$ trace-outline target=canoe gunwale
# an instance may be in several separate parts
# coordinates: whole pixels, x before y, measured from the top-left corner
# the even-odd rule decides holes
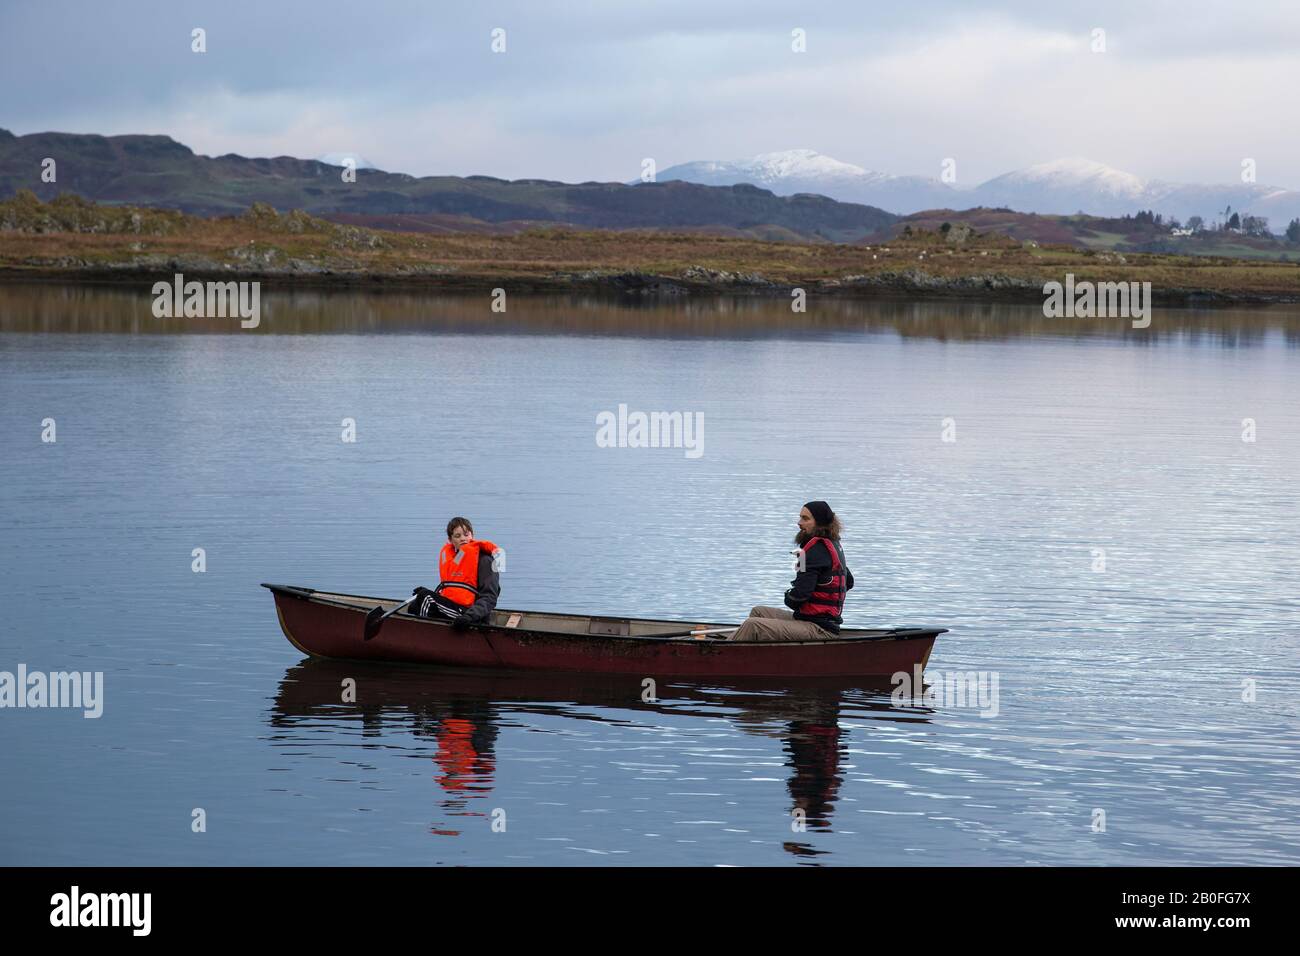
[[[742,647],[723,638],[682,636],[586,634],[568,630],[557,630],[531,627],[509,628],[496,623],[474,629],[488,632],[499,631],[605,642],[622,642],[672,644],[682,643],[695,645],[709,643]],[[929,627],[874,629],[869,634],[860,636],[832,636],[825,640],[746,642],[744,646],[767,647],[817,646],[931,638],[946,632],[947,628]],[[295,586],[261,583],[274,594],[282,595],[357,613],[365,613],[356,604],[332,599],[328,595],[336,595],[379,605],[391,605],[400,603],[399,599],[329,592]],[[658,619],[627,618],[619,619],[659,625],[671,625],[683,629],[690,627],[737,627],[737,624],[688,622]],[[581,615],[558,612],[497,609],[500,614],[543,614],[547,616],[583,620],[608,617],[604,615]],[[436,627],[446,626],[441,622],[399,612],[392,617]],[[302,651],[301,645],[290,636],[291,642]]]

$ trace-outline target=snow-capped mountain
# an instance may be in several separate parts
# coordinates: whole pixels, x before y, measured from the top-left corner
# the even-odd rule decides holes
[[[1031,166],[987,180],[973,191],[980,204],[988,206],[1008,206],[1022,212],[1073,213],[1081,209],[1096,215],[1122,214],[1146,207],[1142,204],[1149,185],[1136,176],[1085,158],[1066,158]]]
[[[908,211],[949,207],[955,202],[953,189],[936,178],[890,175],[840,161],[810,149],[793,149],[767,153],[741,160],[691,162],[670,167],[660,172],[656,178],[660,181],[680,180],[707,185],[730,185],[746,183],[769,189],[778,195],[786,196],[803,192],[821,194],[837,200],[868,204],[894,211],[906,206]]]
[[[1271,231],[1278,233],[1284,231],[1291,220],[1300,217],[1300,192],[1257,184],[1180,184],[1151,181],[1145,199],[1145,207],[1183,219],[1200,214],[1207,222],[1222,217],[1228,206],[1235,212],[1268,218]]]
[[[357,153],[335,152],[316,157],[316,161],[329,165],[343,167],[346,159],[352,159],[355,163],[355,169],[377,169],[379,168]]]
[[[1196,214],[1211,222],[1229,207],[1241,213],[1268,217],[1273,231],[1283,231],[1290,219],[1300,215],[1300,193],[1254,183],[1221,184],[1180,184],[1155,179],[1147,180],[1088,159],[1070,158],[1031,166],[984,182],[969,195],[981,205],[1009,207],[1018,211],[1068,215],[1079,211],[1098,216],[1119,216],[1149,209],[1182,220]]]
[[[658,178],[662,181],[677,179],[693,181],[695,176],[729,180],[726,184],[731,185],[736,176],[741,176],[753,184],[767,187],[799,181],[820,183],[833,182],[850,183],[866,179],[871,181],[890,178],[884,174],[869,172],[861,167],[840,161],[810,149],[794,149],[760,154],[750,159],[727,161],[708,161],[688,163],[672,167],[660,174]]]
[[[1300,192],[1255,183],[1183,184],[1143,178],[1090,159],[1075,157],[1040,163],[998,176],[970,189],[953,188],[936,178],[891,175],[843,162],[808,149],[794,149],[741,160],[692,162],[669,167],[658,174],[659,181],[677,179],[710,185],[753,184],[785,196],[801,192],[818,193],[837,200],[869,204],[900,214],[943,208],[1004,207],[1025,213],[1072,214],[1080,211],[1097,216],[1120,216],[1148,209],[1183,220],[1197,214],[1209,222],[1221,217],[1227,207],[1240,213],[1268,217],[1273,231],[1282,232],[1291,219],[1300,217]]]

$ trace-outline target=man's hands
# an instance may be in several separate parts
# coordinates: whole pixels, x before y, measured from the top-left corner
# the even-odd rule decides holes
[[[457,631],[464,631],[468,629],[473,622],[463,615],[453,619],[450,625],[451,629]]]

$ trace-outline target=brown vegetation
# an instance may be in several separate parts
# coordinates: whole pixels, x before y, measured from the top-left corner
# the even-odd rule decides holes
[[[1150,281],[1158,299],[1194,296],[1227,301],[1300,301],[1300,266],[1292,263],[1199,256],[1117,253],[1017,240],[976,231],[958,238],[923,229],[876,244],[793,243],[656,231],[580,231],[557,227],[530,228],[510,235],[405,233],[380,231],[330,222],[299,212],[281,214],[260,203],[241,216],[206,219],[166,210],[96,205],[70,196],[44,205],[30,193],[0,203],[0,278],[45,275],[87,279],[167,274],[249,276],[302,285],[338,282],[415,282],[435,289],[506,288],[549,290],[603,286],[646,293],[735,292],[788,295],[797,286],[813,294],[900,294],[1041,298],[1041,284],[1072,273],[1081,281]]]

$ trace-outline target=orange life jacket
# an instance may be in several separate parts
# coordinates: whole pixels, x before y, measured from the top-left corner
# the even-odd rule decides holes
[[[474,540],[465,544],[458,555],[450,541],[444,545],[439,556],[439,566],[440,584],[436,592],[457,604],[467,607],[472,605],[477,597],[478,571],[480,551],[491,555],[499,550],[498,546],[487,540]]]

